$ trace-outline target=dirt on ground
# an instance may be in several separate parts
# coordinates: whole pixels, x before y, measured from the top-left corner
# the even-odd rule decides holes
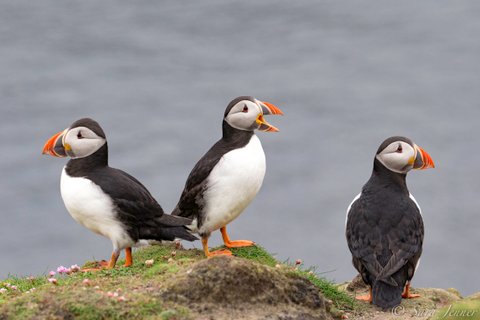
[[[307,280],[297,275],[280,270],[276,270],[259,264],[255,264],[245,260],[221,256],[198,262],[187,270],[180,272],[167,282],[161,295],[164,300],[187,306],[195,319],[257,319],[308,320],[333,319],[328,312],[327,302],[317,288]]]

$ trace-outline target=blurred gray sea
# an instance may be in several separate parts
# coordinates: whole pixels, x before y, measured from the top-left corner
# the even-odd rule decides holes
[[[62,265],[80,264],[91,258],[109,258],[112,244],[75,223],[64,208],[59,191],[60,172],[66,160],[40,155],[45,140],[77,119],[88,115],[101,123],[109,140],[110,164],[134,175],[147,186],[168,213],[174,208],[187,177],[194,164],[220,136],[223,112],[229,101],[239,95],[250,95],[275,104],[284,111],[285,116],[266,119],[281,130],[278,134],[258,133],[267,155],[267,173],[262,189],[253,203],[229,228],[232,238],[252,239],[277,255],[280,260],[301,258],[307,266],[314,265],[328,278],[337,281],[350,280],[355,274],[344,236],[345,209],[370,176],[375,150],[386,137],[405,134],[429,152],[438,168],[409,174],[408,185],[423,209],[426,231],[423,256],[413,286],[456,287],[465,295],[479,290],[480,204],[480,2],[476,1],[186,1],[33,1],[0,1],[0,123],[2,155],[0,159],[0,277],[43,273]],[[211,245],[220,245],[220,234],[213,235]]]

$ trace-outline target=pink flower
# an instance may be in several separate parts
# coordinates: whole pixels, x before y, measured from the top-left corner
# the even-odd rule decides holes
[[[83,284],[87,286],[91,286],[92,284],[90,280],[88,279],[84,279],[82,282]]]
[[[60,274],[67,273],[68,268],[67,270],[67,268],[63,266],[59,266],[57,269],[57,272]]]
[[[56,273],[55,271],[50,271],[49,273],[49,277],[54,277]]]
[[[58,282],[56,278],[48,278],[48,281],[53,284],[56,285],[58,284]]]
[[[70,268],[71,272],[76,272],[80,271],[80,267],[76,264],[72,265]]]
[[[302,264],[302,260],[301,259],[297,259],[295,263],[295,265],[298,265]]]

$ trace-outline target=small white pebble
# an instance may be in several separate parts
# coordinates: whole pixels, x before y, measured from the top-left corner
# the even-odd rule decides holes
[[[152,259],[147,260],[145,261],[145,265],[148,267],[150,267],[154,264],[154,260]]]
[[[5,288],[0,288],[0,293],[2,293],[2,294],[6,292],[8,290]]]
[[[100,285],[99,287],[98,285],[93,288],[99,290],[100,289]]]

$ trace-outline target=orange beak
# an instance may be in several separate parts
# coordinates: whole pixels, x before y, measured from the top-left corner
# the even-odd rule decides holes
[[[256,99],[257,104],[261,107],[262,111],[257,117],[256,121],[258,125],[258,130],[268,132],[277,132],[280,130],[274,126],[270,124],[264,119],[263,115],[283,115],[283,113],[279,108],[274,105],[270,103],[257,100]]]
[[[262,108],[262,109],[264,115],[267,114],[279,115],[283,115],[283,113],[279,108],[272,104],[267,102],[261,101],[260,100],[260,105]]]
[[[52,136],[45,144],[42,151],[42,154],[45,154],[57,157],[66,157],[67,155],[63,146],[62,140],[63,138],[63,134],[67,131],[65,130],[64,130]]]
[[[413,168],[421,170],[431,168],[435,168],[435,165],[430,155],[423,149],[416,145],[415,146],[417,153],[414,161]]]

